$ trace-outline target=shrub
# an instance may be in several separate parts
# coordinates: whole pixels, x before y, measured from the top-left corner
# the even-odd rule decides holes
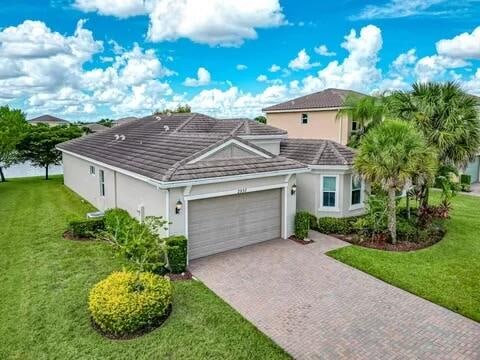
[[[173,273],[181,273],[185,271],[187,264],[187,241],[186,237],[182,236],[170,236],[165,239],[166,246],[167,250],[168,264],[169,270]]]
[[[162,218],[148,217],[148,221],[142,224],[128,214],[125,210],[119,209],[106,210],[105,217],[105,224],[106,234],[104,234],[104,238],[113,244],[118,253],[124,256],[132,262],[134,269],[141,271],[149,271],[161,274],[166,272],[165,266],[166,262],[165,243],[159,236],[157,232],[160,227],[166,223]]]
[[[68,225],[69,229],[73,236],[81,238],[90,238],[96,236],[94,235],[104,229],[104,220],[101,218],[97,218],[95,219],[74,219],[70,220]]]
[[[356,231],[355,224],[359,218],[359,215],[354,217],[339,218],[329,217],[322,217],[318,219],[318,231],[327,234],[350,234]]]
[[[318,231],[318,220],[316,216],[311,214],[309,214],[309,225],[310,229],[317,231]]]
[[[127,228],[134,226],[133,221],[137,221],[131,217],[126,210],[116,208],[105,211],[104,218],[105,230],[109,233],[116,237],[117,241],[125,240],[124,239],[126,235]]]
[[[164,277],[150,273],[138,273],[124,271],[113,273],[93,287],[90,292],[88,302],[88,307],[94,322],[104,333],[117,336],[131,334],[148,327],[153,326],[164,316],[172,301],[172,287],[170,281]]]
[[[471,183],[471,175],[466,174],[462,174],[460,177],[460,184],[466,184],[470,185]]]
[[[413,224],[409,221],[407,219],[401,218],[399,216],[397,223],[397,235],[399,240],[404,241],[417,241],[418,233],[417,229],[414,224]]]
[[[471,184],[461,184],[461,186],[460,190],[463,192],[471,192]]]
[[[295,218],[295,236],[300,239],[304,239],[308,237],[308,233],[310,228],[310,223],[311,215],[307,212],[301,211],[296,213]]]

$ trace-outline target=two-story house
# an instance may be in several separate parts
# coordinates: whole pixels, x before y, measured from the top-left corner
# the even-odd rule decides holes
[[[311,171],[297,176],[298,191],[297,200],[297,207],[319,216],[354,216],[364,212],[364,199],[367,191],[366,186],[359,176],[354,173],[351,164],[354,157],[340,159],[334,166],[316,162],[315,158],[328,152],[330,157],[342,157],[342,153],[348,153],[346,145],[352,132],[357,131],[357,123],[345,116],[338,116],[338,111],[342,109],[346,97],[350,95],[366,96],[354,91],[338,89],[327,89],[322,91],[301,97],[263,109],[266,114],[268,125],[288,131],[289,140],[282,143],[283,151],[297,154],[314,159],[308,162]],[[319,151],[315,150],[315,142],[329,140],[329,146]],[[310,147],[305,145],[311,143]]]
[[[359,96],[366,96],[364,94],[350,90],[336,89],[331,88],[294,99],[262,109],[266,114],[267,124],[287,131],[290,137],[294,138],[311,139],[327,139],[346,145],[351,134],[357,130],[357,124],[354,120],[349,119],[345,116],[339,117],[337,112],[342,109],[346,97],[350,95]]]

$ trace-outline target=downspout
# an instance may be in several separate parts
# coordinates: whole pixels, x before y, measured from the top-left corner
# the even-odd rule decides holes
[[[117,208],[117,173],[118,172],[114,171],[114,207]]]

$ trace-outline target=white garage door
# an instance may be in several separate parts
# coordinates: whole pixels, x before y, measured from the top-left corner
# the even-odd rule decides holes
[[[188,206],[189,210],[188,221],[189,258],[193,259],[236,248],[280,237],[282,224],[281,217],[282,210],[281,189],[269,190],[249,193],[190,201]]]

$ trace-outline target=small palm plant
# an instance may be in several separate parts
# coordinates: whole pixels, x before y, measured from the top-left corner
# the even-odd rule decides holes
[[[426,183],[431,182],[436,171],[437,157],[435,151],[428,147],[424,138],[412,123],[399,120],[386,120],[366,134],[360,142],[359,150],[354,164],[355,170],[371,183],[380,185],[388,194],[388,227],[393,245],[397,241],[396,231],[396,192],[404,189],[407,183],[411,182],[413,178]]]

